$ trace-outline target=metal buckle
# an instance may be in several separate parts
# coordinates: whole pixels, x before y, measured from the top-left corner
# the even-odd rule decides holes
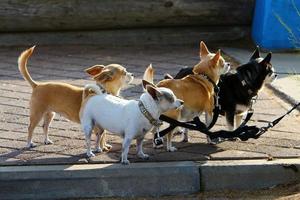
[[[164,144],[162,143],[164,142],[162,137],[157,137],[159,138],[155,138],[154,141],[153,141],[156,147]]]

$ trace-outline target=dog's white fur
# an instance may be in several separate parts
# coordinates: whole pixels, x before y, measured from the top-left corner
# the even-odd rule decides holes
[[[141,112],[138,105],[138,101],[134,100],[127,100],[107,94],[102,93],[98,86],[92,84],[87,86],[84,88],[93,90],[97,95],[89,98],[86,103],[81,113],[81,125],[86,138],[87,154],[89,157],[94,156],[91,150],[91,135],[94,125],[96,124],[102,128],[102,129],[121,136],[124,138],[122,146],[122,156],[121,160],[122,164],[129,164],[127,157],[130,145],[132,140],[136,138],[137,144],[137,154],[139,158],[146,159],[150,156],[144,153],[142,147],[145,134],[151,130],[153,126],[145,116]],[[182,105],[183,102],[177,98],[171,90],[166,88],[157,87],[149,83],[143,86],[147,90],[140,96],[140,100],[153,118],[158,120],[161,114],[171,109],[178,108]],[[173,101],[172,102],[165,98],[167,95],[172,97]]]

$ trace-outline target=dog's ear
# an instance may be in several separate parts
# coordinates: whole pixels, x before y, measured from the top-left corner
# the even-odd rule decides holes
[[[113,78],[113,72],[108,69],[105,69],[100,72],[100,73],[95,76],[93,76],[93,79],[102,83],[108,81],[112,80]]]
[[[146,87],[146,91],[151,95],[154,100],[158,100],[160,96],[161,98],[162,94],[162,93],[156,89],[156,88],[151,85],[147,85]]]
[[[272,57],[272,53],[270,51],[265,58],[260,62],[263,64],[271,63],[270,62]]]
[[[157,87],[152,83],[149,82],[145,80],[142,80],[142,84],[144,89],[147,89],[147,86],[150,85],[155,88]]]
[[[174,79],[172,75],[171,77],[171,75],[167,73],[167,74],[164,75],[164,79]]]
[[[200,58],[202,58],[210,53],[206,45],[202,40],[200,43]]]
[[[211,61],[213,64],[213,66],[217,66],[216,65],[219,60],[221,56],[221,50],[220,49],[216,52],[215,56],[211,59]]]
[[[259,46],[257,46],[250,59],[250,60],[254,60],[260,57]]]
[[[94,76],[100,73],[101,73],[101,72],[104,68],[106,66],[102,65],[95,65],[93,66],[86,69],[85,68],[85,72],[92,76]]]

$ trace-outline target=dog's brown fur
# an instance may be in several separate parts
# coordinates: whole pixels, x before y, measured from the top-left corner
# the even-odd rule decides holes
[[[159,82],[156,86],[169,88],[173,91],[177,98],[184,100],[184,108],[180,110],[172,110],[164,114],[170,117],[177,119],[177,120],[181,119],[183,110],[187,110],[190,112],[201,114],[203,112],[207,113],[211,118],[214,107],[214,90],[213,86],[207,79],[203,78],[200,74],[204,74],[211,78],[217,85],[220,77],[220,71],[223,67],[225,62],[221,55],[220,50],[215,54],[209,52],[204,42],[200,42],[200,55],[201,61],[194,66],[193,75],[189,75],[181,79],[166,79]],[[154,72],[151,66],[144,72],[144,79],[150,82],[154,82],[153,81]],[[171,143],[172,133],[168,133],[167,138],[168,143],[167,146],[168,150],[171,151]],[[190,120],[189,118],[184,120]]]
[[[20,54],[18,61],[19,69],[24,79],[28,81],[33,90],[30,102],[30,123],[28,129],[28,147],[33,147],[32,138],[33,131],[41,119],[44,119],[43,129],[45,136],[45,144],[50,144],[53,142],[48,137],[48,129],[50,124],[54,117],[55,113],[58,113],[70,120],[74,122],[80,123],[79,113],[82,101],[84,88],[60,82],[37,82],[32,79],[27,69],[27,61],[32,54],[35,47],[31,47]],[[95,81],[103,86],[106,90],[108,92],[114,95],[119,95],[120,89],[122,88],[126,73],[126,68],[116,64],[112,64],[107,66],[101,65],[96,65],[84,70],[89,74],[90,74]]]

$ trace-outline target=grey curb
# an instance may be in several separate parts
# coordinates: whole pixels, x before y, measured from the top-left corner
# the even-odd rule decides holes
[[[281,184],[291,183],[300,181],[300,159],[280,159],[272,161],[262,160],[244,160],[216,161],[210,161],[206,163],[199,164],[200,172],[201,186],[201,190],[207,191],[220,190],[226,189],[227,190],[252,190],[268,188]]]
[[[43,199],[74,198],[113,197],[156,196],[180,194],[189,194],[194,193],[200,190],[200,182],[198,166],[193,162],[188,162],[160,163],[134,163],[127,166],[123,166],[119,164],[103,164],[71,165],[26,166],[0,167],[0,195],[1,199]]]
[[[16,166],[0,167],[0,193],[1,199],[45,199],[68,198],[117,197],[156,196],[184,194],[191,194],[201,191],[230,189],[251,190],[271,187],[275,185],[295,182],[300,180],[300,159],[284,159],[275,161],[257,160],[221,161],[191,162],[187,161],[183,162],[140,163],[134,163],[128,166],[124,166],[117,164],[102,164],[68,165],[28,166]]]

